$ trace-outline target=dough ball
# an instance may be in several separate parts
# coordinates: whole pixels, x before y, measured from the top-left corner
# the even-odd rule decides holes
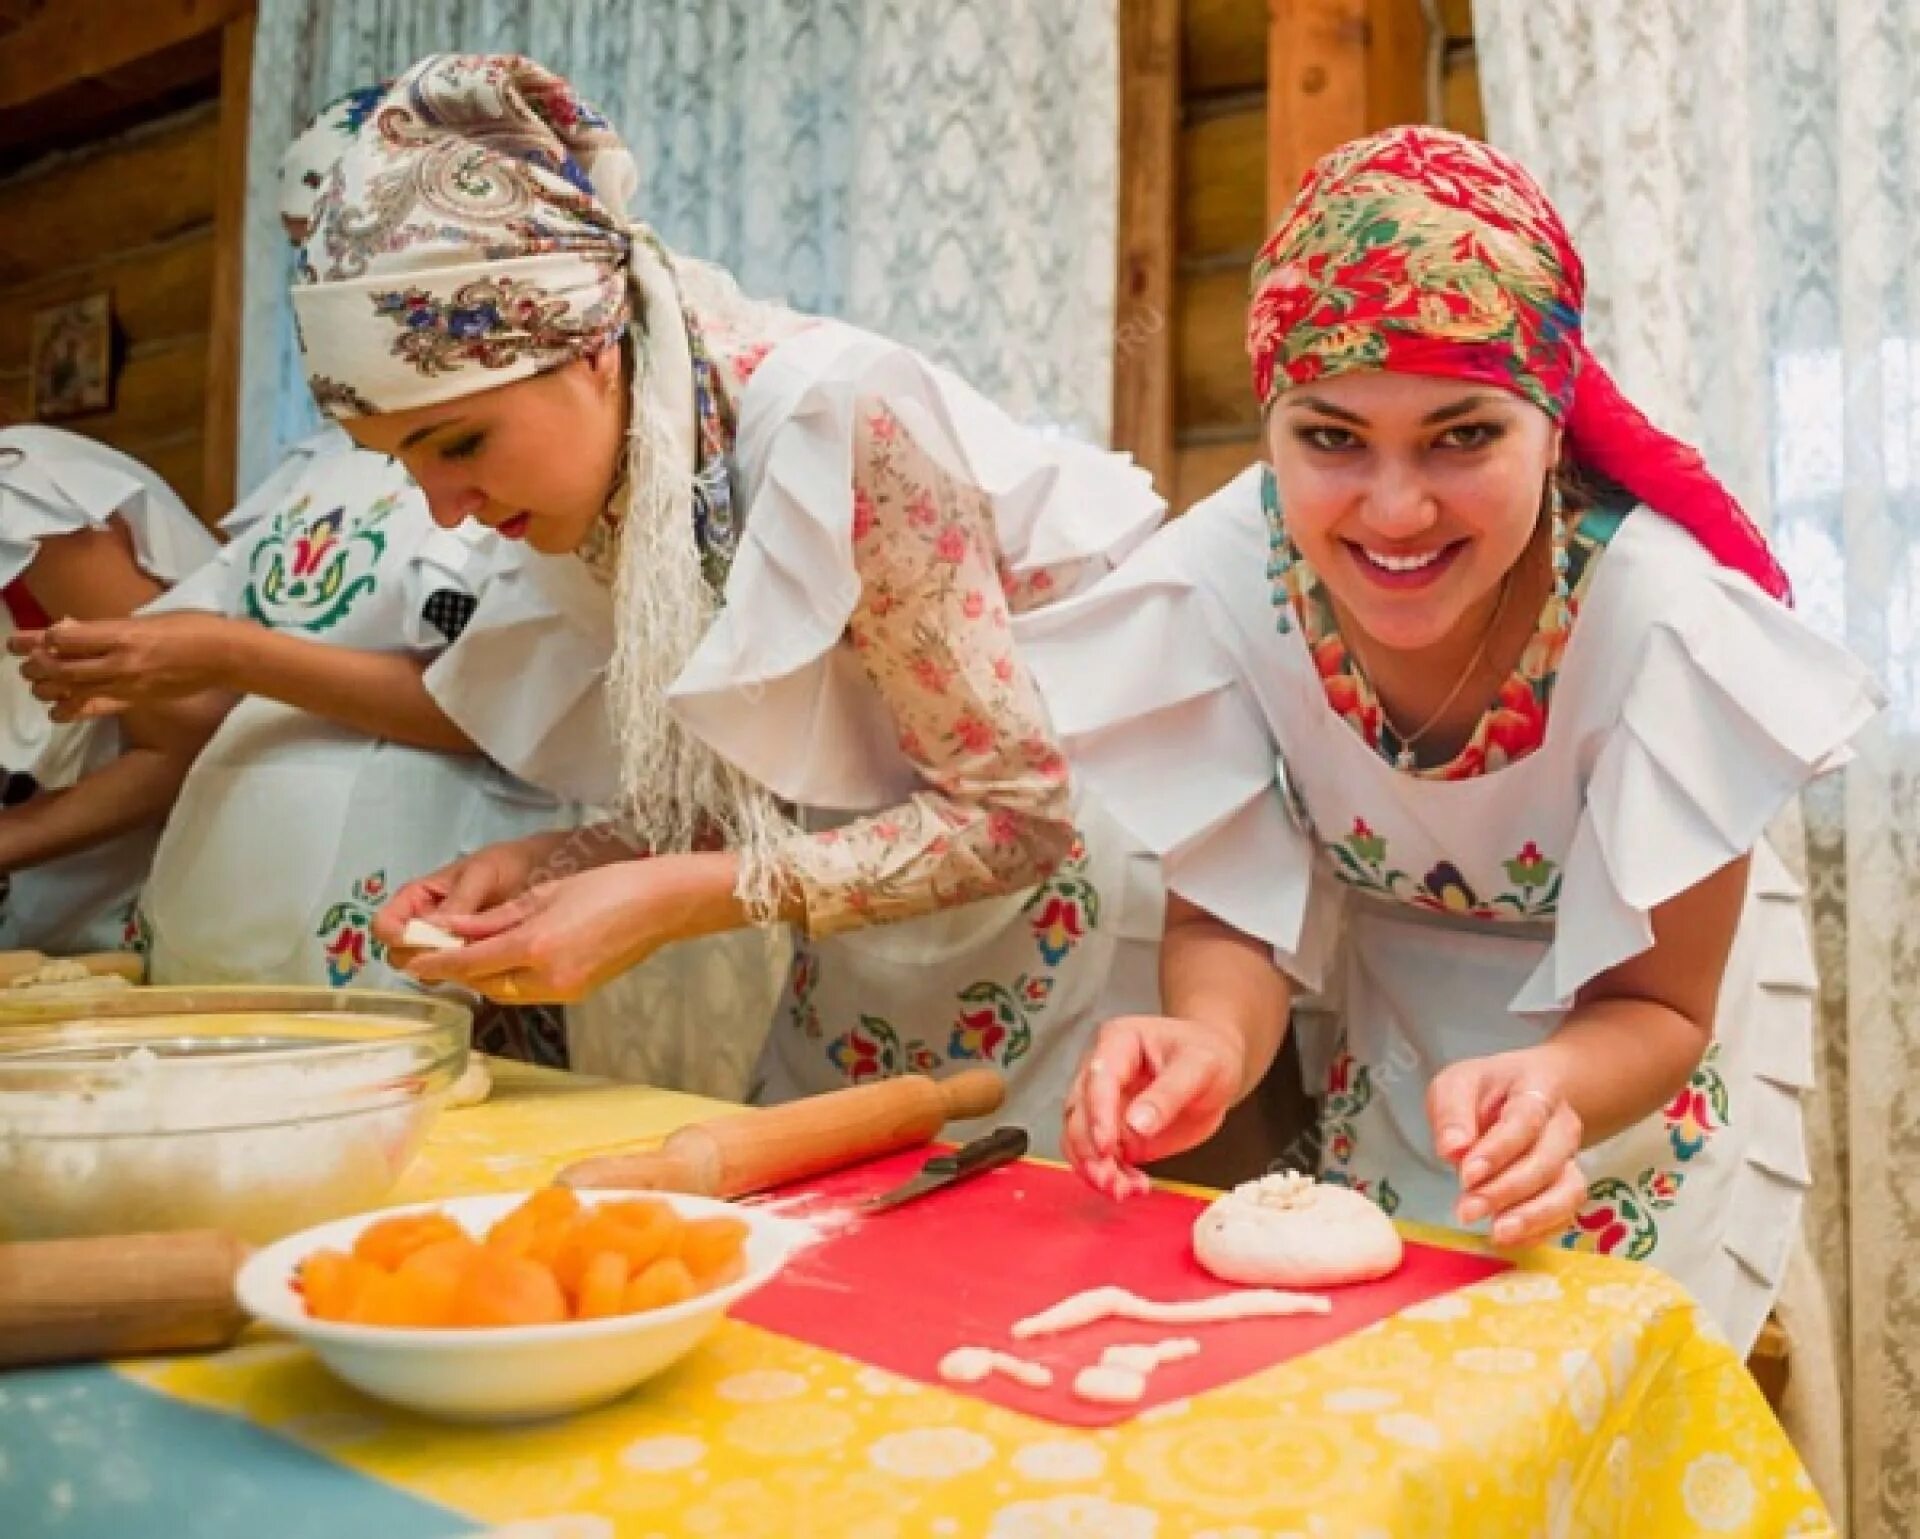
[[[466,1069],[451,1088],[446,1104],[449,1109],[469,1107],[483,1103],[490,1095],[493,1084],[490,1069],[485,1057],[478,1053],[470,1053]]]
[[[1367,1198],[1348,1188],[1288,1172],[1241,1184],[1212,1203],[1194,1224],[1194,1256],[1206,1270],[1225,1281],[1256,1287],[1319,1288],[1375,1280],[1400,1266],[1404,1247],[1390,1219]]]

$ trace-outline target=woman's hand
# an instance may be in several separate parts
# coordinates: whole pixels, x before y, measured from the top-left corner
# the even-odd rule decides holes
[[[252,626],[220,615],[184,612],[110,620],[60,621],[45,631],[17,633],[8,639],[8,650],[27,659],[21,668],[36,697],[50,704],[52,719],[63,722],[116,714],[138,704],[178,699],[208,691],[234,689],[234,660]]]
[[[402,886],[374,917],[373,936],[386,947],[392,965],[405,968],[416,953],[400,943],[407,924],[416,919],[444,926],[446,921],[492,909],[526,893],[542,875],[556,877],[572,873],[558,868],[568,842],[580,836],[576,831],[558,830],[487,846]]]
[[[441,912],[433,921],[466,943],[459,949],[417,953],[405,965],[424,982],[455,982],[507,1003],[572,1002],[682,934],[672,923],[678,909],[671,878],[672,860],[626,860],[558,880],[539,881],[516,898],[465,917]]]
[[[1587,1183],[1576,1160],[1585,1135],[1582,1120],[1568,1101],[1553,1060],[1534,1049],[1457,1062],[1437,1075],[1428,1088],[1427,1107],[1438,1156],[1459,1168],[1462,1196],[1455,1215],[1464,1226],[1492,1219],[1492,1241],[1503,1246],[1521,1246],[1553,1239],[1570,1224],[1586,1197]]]
[[[1240,1033],[1227,1026],[1160,1016],[1123,1017],[1106,1023],[1082,1063],[1066,1105],[1063,1144],[1072,1167],[1093,1186],[1115,1200],[1146,1191],[1150,1183],[1138,1166],[1193,1148],[1215,1132],[1239,1095],[1247,1070],[1247,1045]]]

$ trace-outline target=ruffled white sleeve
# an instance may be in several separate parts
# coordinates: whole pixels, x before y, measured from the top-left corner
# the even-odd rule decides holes
[[[862,589],[854,558],[854,442],[859,401],[882,398],[910,435],[957,483],[979,489],[989,500],[1005,590],[1016,609],[1098,578],[1159,524],[1165,507],[1146,474],[1121,455],[1025,429],[960,381],[902,346],[837,323],[823,322],[779,345],[757,369],[743,400],[734,462],[748,512],[721,613],[669,693],[677,717],[731,762],[787,800],[810,807],[862,812],[899,803],[919,782],[888,713],[844,639]]]
[[[128,529],[141,570],[163,584],[174,584],[208,560],[218,549],[212,535],[162,479],[130,457],[81,435],[46,428],[20,427],[0,430],[0,586],[13,581],[32,563],[41,541],[84,530],[101,529],[117,515]]]
[[[1168,888],[1236,929],[1269,943],[1280,966],[1308,989],[1319,989],[1338,930],[1338,887],[1318,865],[1313,843],[1289,810],[1279,749],[1244,674],[1250,638],[1206,578],[1250,565],[1256,580],[1265,567],[1265,544],[1248,540],[1244,510],[1231,505],[1232,487],[1172,525],[1089,593],[1018,621],[1020,648],[1036,674],[1071,765],[1112,816],[1161,859]]]
[[[1602,571],[1618,607],[1637,608],[1637,618],[1603,612],[1599,584],[1579,624],[1628,624],[1645,635],[1638,657],[1625,672],[1617,716],[1595,737],[1582,814],[1567,855],[1555,940],[1513,1004],[1520,1013],[1557,1013],[1571,1006],[1583,985],[1652,945],[1652,911],[1756,848],[1770,823],[1811,780],[1846,761],[1848,741],[1877,713],[1883,698],[1865,667],[1745,580],[1706,561],[1683,532],[1641,509],[1604,559],[1632,561],[1632,571]],[[1573,694],[1572,661],[1558,688]]]
[[[477,606],[458,639],[435,659],[424,676],[426,687],[447,714],[491,758],[524,781],[565,799],[596,807],[612,807],[618,800],[618,763],[604,690],[613,637],[609,592],[578,559],[517,549],[505,553],[475,584]]]

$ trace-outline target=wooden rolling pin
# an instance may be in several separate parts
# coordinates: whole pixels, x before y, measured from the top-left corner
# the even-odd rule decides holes
[[[222,1347],[236,1337],[247,1319],[235,1300],[234,1281],[248,1247],[214,1230],[0,1244],[0,1368]]]
[[[655,1150],[587,1159],[563,1169],[558,1180],[575,1187],[676,1191],[725,1199],[765,1190],[927,1142],[950,1121],[990,1115],[1004,1102],[1005,1084],[997,1070],[975,1068],[938,1082],[924,1075],[905,1075],[764,1109],[730,1115],[676,1130]]]

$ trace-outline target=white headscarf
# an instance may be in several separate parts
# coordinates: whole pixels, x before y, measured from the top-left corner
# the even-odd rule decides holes
[[[636,837],[653,852],[685,851],[715,836],[742,854],[741,894],[756,913],[770,916],[778,904],[775,847],[792,829],[772,796],[677,724],[665,695],[718,611],[694,542],[693,489],[697,460],[693,362],[674,260],[648,229],[626,219],[638,172],[621,138],[563,79],[520,56],[439,55],[421,60],[397,79],[369,112],[319,195],[293,295],[308,378],[321,408],[340,419],[438,404],[527,379],[630,335],[633,364],[629,454],[615,591],[617,633],[609,683],[621,754],[622,806]]]

